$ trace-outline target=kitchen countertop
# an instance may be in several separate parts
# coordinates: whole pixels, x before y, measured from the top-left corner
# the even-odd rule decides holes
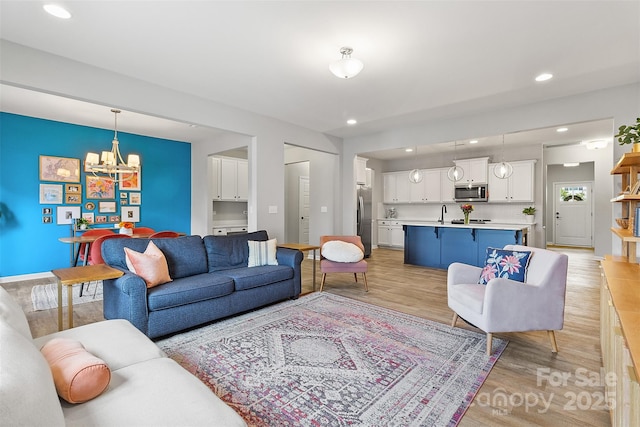
[[[403,219],[393,218],[391,219],[379,219],[382,221],[399,221],[402,225],[417,226],[432,226],[437,227],[460,228],[486,229],[505,230],[522,230],[536,224],[524,223],[506,223],[494,222],[462,224],[451,224],[451,220],[445,220],[444,225],[437,221],[419,220]]]

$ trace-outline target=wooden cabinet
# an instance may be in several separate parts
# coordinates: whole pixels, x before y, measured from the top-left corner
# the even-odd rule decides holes
[[[439,169],[428,169],[426,170],[422,170],[423,176],[423,180],[419,183],[413,183],[409,182],[410,194],[410,201],[413,203],[441,202],[441,175]]]
[[[248,197],[248,162],[242,159],[222,158],[220,160],[219,176],[220,184],[220,200],[235,201],[247,201]]]
[[[378,246],[384,246],[397,247],[401,248],[404,247],[404,233],[402,224],[400,221],[392,220],[382,220],[378,222]]]
[[[456,160],[456,165],[463,169],[464,173],[463,178],[457,184],[486,184],[488,177],[488,156],[483,158]]]
[[[617,227],[611,228],[612,232],[620,238],[622,242],[622,255],[627,258],[628,262],[637,263],[637,246],[640,241],[640,237],[634,236],[633,232],[637,219],[635,213],[640,201],[640,195],[636,194],[627,194],[623,193],[610,201],[621,203],[621,218],[628,218],[628,227],[624,229]],[[622,179],[622,186],[623,192],[628,188],[633,188],[638,180],[638,175],[640,172],[640,153],[632,152],[623,155],[611,172],[612,175],[620,175]]]
[[[513,168],[513,173],[509,178],[503,179],[497,178],[493,173],[494,164],[488,164],[489,175],[488,180],[489,202],[534,202],[534,182],[535,161],[534,160],[522,161],[510,162]]]
[[[383,191],[384,194],[383,199],[384,203],[410,203],[410,189],[409,185],[410,183],[408,179],[409,175],[407,171],[401,171],[398,172],[383,173],[383,182],[384,186]]]

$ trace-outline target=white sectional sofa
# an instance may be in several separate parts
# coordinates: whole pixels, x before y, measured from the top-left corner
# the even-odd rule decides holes
[[[4,288],[0,287],[0,424],[10,426],[205,426],[247,426],[242,418],[195,377],[167,356],[147,337],[125,320],[110,320],[87,325],[33,339],[26,317],[19,306]],[[108,387],[102,394],[84,403],[71,404],[58,397],[49,365],[39,349],[55,336],[79,340],[89,352],[106,362],[112,372]]]

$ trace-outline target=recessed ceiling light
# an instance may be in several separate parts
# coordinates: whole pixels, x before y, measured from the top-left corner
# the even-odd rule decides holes
[[[349,125],[353,125],[357,124],[357,120],[353,119],[348,119],[346,123]]]
[[[563,163],[563,166],[566,167],[575,167],[579,166],[580,163],[578,162],[570,162],[566,163]]]
[[[63,19],[67,19],[71,18],[71,14],[66,9],[61,6],[54,4],[47,4],[43,6],[43,8],[46,12],[56,17]]]
[[[469,143],[472,144],[477,144],[478,142],[478,140],[470,140]]]
[[[405,152],[413,152],[413,148],[407,148],[406,147]]]
[[[539,75],[534,79],[538,82],[541,82],[549,80],[554,76],[550,73],[543,73]]]
[[[559,127],[561,128],[557,128],[556,131],[556,132],[560,133],[569,131],[567,127]]]

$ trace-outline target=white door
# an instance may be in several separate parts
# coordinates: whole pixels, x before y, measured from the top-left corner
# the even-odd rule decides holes
[[[591,183],[582,182],[578,183],[554,183],[554,243],[558,245],[593,247],[592,236],[593,225],[592,214],[592,194]]]
[[[299,203],[299,234],[298,232],[299,239],[299,243],[309,244],[309,226],[310,204],[309,177],[301,176],[299,178],[299,195],[298,199]]]

